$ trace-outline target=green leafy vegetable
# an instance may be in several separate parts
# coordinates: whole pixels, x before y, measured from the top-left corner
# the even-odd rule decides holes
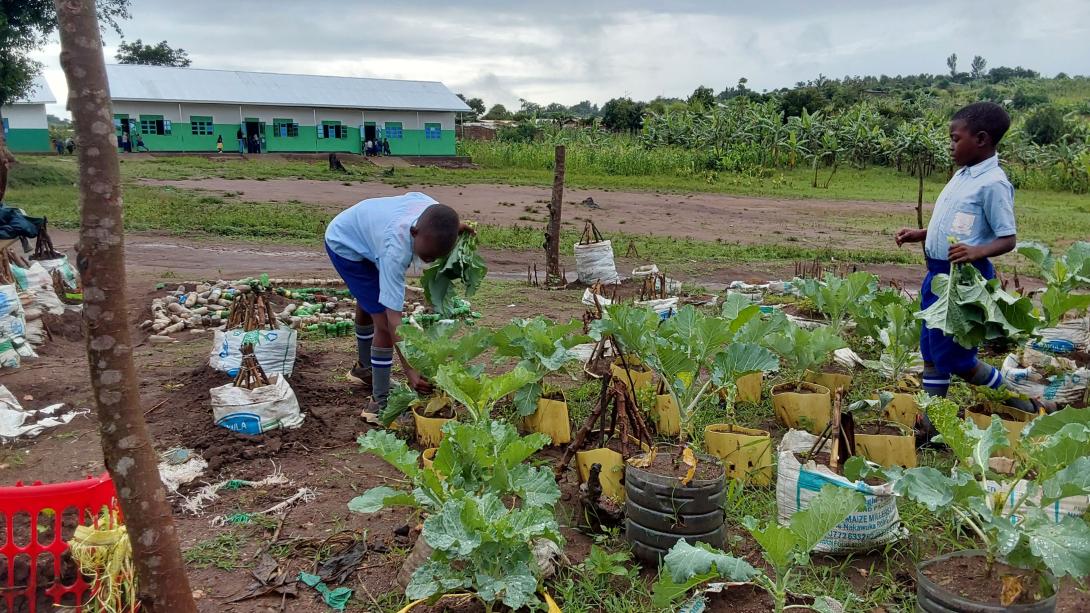
[[[844,468],[847,478],[877,474],[888,480],[896,493],[909,497],[933,511],[946,513],[968,526],[981,542],[989,564],[999,559],[1025,569],[1041,572],[1047,569],[1058,578],[1068,575],[1078,578],[1090,575],[1090,530],[1082,518],[1067,516],[1057,518],[1055,504],[1061,498],[1090,494],[1090,419],[1087,410],[1069,408],[1051,415],[1039,417],[1025,427],[1012,452],[1014,460],[1010,473],[997,473],[989,468],[989,460],[995,450],[1011,445],[999,417],[993,416],[988,428],[981,429],[970,420],[958,419],[958,406],[947,399],[933,399],[924,406],[929,418],[940,434],[938,440],[947,444],[955,456],[956,464],[949,473],[926,467],[903,470],[895,468],[882,469],[853,458]]]
[[[480,421],[488,419],[494,404],[504,397],[540,379],[540,375],[520,366],[514,370],[498,376],[491,376],[469,370],[459,363],[453,362],[440,367],[434,382],[445,392],[459,402],[466,406],[474,420]]]
[[[845,341],[828,327],[822,326],[812,330],[807,330],[790,322],[783,330],[765,339],[767,346],[777,353],[787,363],[789,370],[801,376],[807,369],[814,369],[826,363],[833,351],[847,346]]]
[[[452,316],[459,305],[456,300],[457,296],[452,286],[455,280],[463,282],[465,296],[470,297],[476,292],[487,273],[487,267],[478,252],[478,237],[474,234],[464,232],[459,235],[453,250],[445,256],[438,259],[424,270],[421,279],[426,301],[431,304],[437,313],[443,316]]]
[[[894,303],[886,306],[884,310],[885,323],[878,331],[877,339],[884,349],[878,361],[863,361],[866,366],[877,370],[888,377],[896,384],[902,383],[910,369],[923,364],[919,350],[919,344],[921,329],[912,312],[906,304]]]
[[[494,333],[492,341],[497,359],[512,358],[518,359],[518,366],[537,374],[539,379],[518,390],[514,397],[516,407],[520,415],[525,416],[535,412],[538,400],[546,390],[544,380],[545,376],[562,370],[579,358],[570,348],[589,341],[589,337],[576,333],[582,329],[582,323],[575,320],[563,325],[556,324],[541,315],[532,319],[515,320]]]
[[[1032,302],[1027,298],[1012,295],[1001,289],[997,279],[986,280],[974,266],[957,264],[952,275],[938,274],[932,279],[932,291],[937,297],[936,302],[922,311],[916,313],[915,317],[922,319],[928,328],[938,330],[954,338],[957,343],[967,348],[977,347],[986,340],[1015,339],[1030,335],[1042,322],[1034,315]]]
[[[866,272],[860,271],[841,277],[828,272],[822,281],[815,279],[805,279],[799,285],[799,293],[810,300],[818,310],[827,317],[829,326],[835,334],[840,334],[844,332],[853,308],[860,303],[865,303],[877,291],[878,281],[876,276]]]
[[[850,489],[827,485],[811,500],[807,509],[795,513],[788,526],[782,526],[773,521],[761,527],[753,517],[746,517],[742,523],[762,548],[765,559],[773,568],[771,575],[755,568],[745,561],[700,543],[695,546],[679,539],[663,559],[663,568],[653,589],[654,604],[664,609],[682,597],[692,588],[705,582],[720,579],[736,582],[751,581],[765,589],[773,596],[775,611],[782,612],[786,606],[787,595],[793,584],[792,573],[797,566],[804,566],[810,563],[809,553],[826,534],[842,522],[852,513],[864,508],[863,495]]]
[[[553,509],[561,494],[550,469],[527,465],[524,461],[550,441],[542,433],[521,438],[511,424],[490,420],[467,423],[451,422],[444,426],[444,435],[430,470],[417,468],[417,453],[387,431],[372,431],[360,439],[361,451],[373,453],[389,462],[412,482],[411,492],[380,485],[349,501],[349,510],[367,514],[389,506],[417,507],[427,513],[421,537],[434,550],[429,560],[414,572],[405,593],[410,599],[431,598],[453,591],[473,590],[490,611],[500,602],[514,609],[537,604],[536,591],[541,574],[533,558],[533,544],[542,538],[563,545]]]

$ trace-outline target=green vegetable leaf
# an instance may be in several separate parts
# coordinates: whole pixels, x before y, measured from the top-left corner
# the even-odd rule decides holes
[[[1049,505],[1063,498],[1090,494],[1090,457],[1084,455],[1060,470],[1042,483],[1042,505]],[[1088,448],[1084,444],[1083,449],[1084,454],[1088,452]]]
[[[659,316],[652,310],[647,308],[618,304],[614,304],[605,308],[603,317],[592,323],[590,332],[593,339],[598,340],[607,336],[612,336],[621,347],[624,352],[639,355],[646,352],[646,340],[655,337],[660,320]]]
[[[406,588],[406,597],[412,600],[423,599],[460,589],[472,587],[472,583],[464,571],[459,571],[449,564],[430,558],[414,571]]]
[[[971,458],[973,451],[973,442],[968,435],[968,428],[973,425],[957,417],[958,409],[956,404],[945,398],[928,398],[921,407],[925,410],[930,421],[939,433],[939,440],[950,447],[957,458]]]
[[[842,522],[851,514],[864,508],[865,504],[864,496],[855,490],[826,484],[804,510],[798,511],[790,518],[790,530],[798,536],[799,553],[806,555],[824,538],[826,534]]]
[[[443,391],[468,408],[475,420],[480,421],[488,418],[496,402],[526,385],[537,380],[539,375],[521,367],[497,376],[473,373],[465,369],[463,364],[451,363],[440,366],[434,380]]]
[[[744,560],[731,556],[704,543],[690,544],[683,539],[679,539],[663,558],[664,568],[671,576],[675,582],[683,582],[694,576],[704,574],[713,569],[717,571],[718,576],[733,582],[747,582],[759,572]]]
[[[1066,313],[1073,312],[1077,315],[1083,315],[1090,306],[1090,294],[1077,294],[1054,287],[1048,287],[1041,297],[1041,302],[1045,316],[1045,325],[1051,327],[1058,325]]]
[[[419,453],[409,448],[405,441],[397,438],[392,432],[384,430],[371,430],[357,440],[360,446],[360,451],[374,454],[381,458],[408,477],[415,477],[419,472],[418,462]]]
[[[1070,466],[1078,460],[1090,455],[1090,429],[1080,424],[1069,423],[1057,432],[1045,438],[1022,438],[1020,446],[1027,455],[1027,465],[1032,467],[1036,473],[1035,481],[1041,483],[1047,480],[1058,471]]]
[[[975,466],[987,467],[993,451],[998,448],[1010,447],[1006,430],[999,416],[993,414],[988,428],[982,430],[969,423],[967,431],[970,438],[975,440],[970,458]]]
[[[476,511],[476,505],[467,507],[467,500],[452,500],[445,503],[439,511],[425,519],[422,535],[430,547],[455,556],[467,556],[481,545],[481,533],[482,521]]]
[[[513,492],[523,499],[524,503],[532,508],[544,505],[553,505],[559,500],[560,492],[555,479],[551,471],[547,469],[520,464],[510,471],[510,487]]]
[[[1090,526],[1081,518],[1066,516],[1059,522],[1053,522],[1045,518],[1037,519],[1034,525],[1027,527],[1030,551],[1039,557],[1054,575],[1058,578],[1068,575],[1077,578],[1083,578],[1090,575]]]
[[[680,583],[675,582],[669,572],[660,572],[657,579],[652,588],[652,604],[658,609],[667,609],[675,602],[682,598],[697,586],[718,578],[719,573],[711,569],[706,573],[699,575],[695,575]]]
[[[844,340],[826,326],[819,327],[811,331],[790,323],[784,330],[767,338],[764,344],[781,356],[788,365],[790,370],[800,374],[805,370],[815,368],[827,362],[833,351],[847,346]]]
[[[899,495],[905,496],[923,505],[933,512],[945,507],[957,499],[970,495],[983,495],[983,491],[970,473],[960,470],[955,470],[953,476],[949,476],[932,467],[919,467],[906,470],[894,481],[894,491]]]
[[[985,340],[1004,338],[1016,338],[1030,334],[1042,322],[1033,315],[1033,306],[1029,298],[1012,296],[1000,288],[998,280],[986,280],[975,267],[968,265],[957,265],[953,275],[935,275],[932,282],[932,291],[937,297],[936,302],[926,309],[915,314],[928,328],[938,330],[954,338],[957,343],[968,348],[976,347]]]
[[[1086,428],[1090,428],[1090,411],[1069,406],[1061,410],[1047,415],[1036,417],[1022,430],[1022,439],[1028,439],[1048,436],[1058,432],[1068,424],[1078,424]]]
[[[367,514],[376,512],[384,508],[394,506],[408,506],[417,507],[418,503],[411,493],[401,491],[385,486],[379,486],[369,490],[349,501],[348,506],[350,511]]]
[[[536,593],[538,582],[529,565],[524,560],[511,565],[503,565],[493,574],[478,572],[475,576],[477,594],[487,602],[501,601],[513,610],[522,609],[533,602],[537,602]]]
[[[392,386],[387,400],[387,404],[382,410],[379,415],[379,419],[382,424],[387,427],[391,424],[401,415],[408,411],[414,401],[418,399],[417,393],[399,381]]]
[[[451,315],[455,305],[456,294],[453,290],[453,282],[457,280],[462,282],[466,296],[470,297],[474,294],[487,274],[487,267],[477,251],[478,241],[476,235],[468,233],[460,233],[452,252],[438,259],[423,271],[421,282],[425,292],[425,299],[442,316]]]
[[[733,343],[724,350],[715,355],[711,370],[712,384],[718,387],[733,385],[735,380],[739,377],[754,372],[772,372],[779,369],[779,361],[775,355],[763,347],[757,345],[745,343]]]
[[[781,574],[793,564],[799,548],[800,537],[787,526],[781,526],[774,521],[768,522],[763,528],[759,527],[757,520],[748,516],[742,520],[743,526],[747,529],[762,548],[766,559],[775,568],[777,573]]]

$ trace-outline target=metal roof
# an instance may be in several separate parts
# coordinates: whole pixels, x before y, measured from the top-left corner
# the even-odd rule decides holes
[[[268,73],[138,65],[106,65],[112,100],[118,101],[155,101],[347,108],[355,109],[441,111],[464,112],[471,109],[441,82]]]
[[[34,82],[27,96],[14,102],[14,104],[36,104],[55,103],[56,101],[52,92],[46,80],[40,74],[34,78]]]

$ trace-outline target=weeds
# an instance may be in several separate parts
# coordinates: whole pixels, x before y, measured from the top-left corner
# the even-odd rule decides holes
[[[246,567],[245,563],[240,562],[240,555],[243,542],[240,536],[230,532],[218,535],[214,538],[198,542],[184,551],[183,557],[187,565],[200,569],[214,567],[221,570],[230,571]]]

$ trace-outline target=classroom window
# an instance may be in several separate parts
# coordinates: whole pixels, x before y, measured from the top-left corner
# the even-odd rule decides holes
[[[298,124],[294,123],[292,119],[283,119],[273,118],[273,136],[285,138],[296,137],[298,136]]]
[[[348,131],[347,126],[341,125],[340,122],[323,122],[321,134],[321,137],[326,138],[335,138],[342,139],[347,138]]]
[[[426,123],[424,126],[425,140],[440,140],[442,131],[441,128],[441,124],[435,123]]]
[[[402,123],[398,122],[387,122],[384,129],[385,137],[392,140],[403,139],[403,134]]]
[[[191,133],[194,135],[211,135],[214,133],[212,117],[191,116]]]
[[[162,119],[162,116],[157,116],[141,115],[140,120],[140,133],[147,135],[171,135],[171,121]]]

